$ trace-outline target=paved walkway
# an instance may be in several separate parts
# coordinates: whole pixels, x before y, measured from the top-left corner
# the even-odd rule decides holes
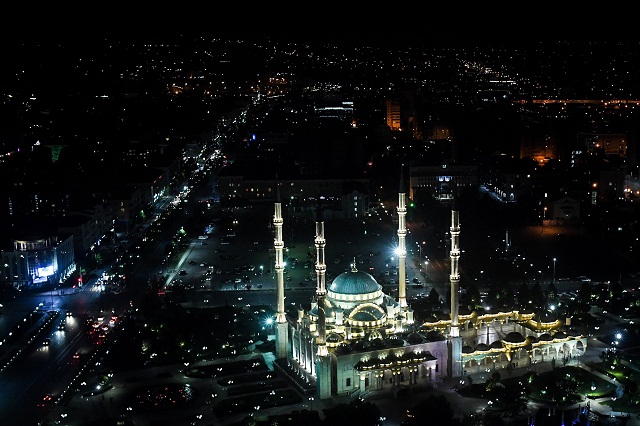
[[[407,409],[413,406],[430,394],[441,394],[445,396],[458,416],[468,415],[480,412],[487,407],[487,399],[463,397],[453,389],[460,384],[460,378],[443,378],[440,383],[416,385],[408,395],[404,395],[400,398],[396,397],[392,388],[369,392],[361,398],[376,404],[385,418],[384,426],[399,426],[405,418]],[[347,404],[358,395],[352,397],[334,397],[328,400],[318,400],[308,401],[298,404],[264,410],[260,410],[255,414],[264,417],[281,414],[289,413],[294,410],[312,409],[319,411],[322,418],[322,409],[333,407],[341,403]],[[589,401],[589,406],[594,415],[612,419],[602,424],[624,424],[628,426],[640,426],[640,418],[631,415],[627,420],[627,414],[611,410],[609,406],[603,404],[610,398]],[[569,422],[569,412],[572,418],[580,412],[586,412],[586,401],[556,408],[542,404],[530,402],[522,418],[534,417],[539,410],[550,410],[551,413],[564,411]],[[227,417],[219,425],[231,425],[243,421],[247,413]],[[548,372],[553,368],[551,362],[544,362],[536,365],[536,372],[541,373]],[[532,370],[528,368],[517,368],[511,371],[510,377],[522,376]],[[471,375],[474,383],[482,383],[487,380],[486,374],[478,373]],[[585,368],[585,359],[566,364],[579,367]],[[608,377],[597,372],[591,372],[606,380],[611,381]]]
[[[85,398],[80,397],[86,390],[79,391],[67,406],[56,407],[49,419],[64,418],[66,422],[60,423],[70,425],[96,417],[122,417],[127,408],[123,405],[125,396],[138,382],[148,384],[154,382],[175,382],[193,383],[194,379],[186,378],[181,372],[181,366],[176,365],[126,373],[116,374],[112,380],[113,388],[101,395]],[[385,418],[384,426],[399,426],[406,416],[406,410],[419,402],[430,394],[437,393],[445,396],[458,416],[480,412],[487,407],[487,401],[482,398],[473,398],[463,397],[454,390],[454,386],[460,386],[460,378],[444,378],[434,385],[424,383],[413,387],[410,394],[397,398],[392,388],[367,393],[361,398],[376,404]],[[212,380],[199,380],[196,385],[200,396],[195,402],[184,409],[169,413],[146,413],[145,421],[164,421],[176,426],[197,420],[197,425],[232,425],[240,422],[250,413],[241,413],[220,419],[214,414],[211,401],[223,394],[223,390]],[[302,403],[267,409],[259,409],[253,414],[263,417],[289,413],[295,410],[317,410],[322,418],[323,409],[332,407],[342,403],[346,404],[359,395],[336,397],[327,400],[305,399]],[[590,410],[612,420],[602,424],[625,424],[629,426],[640,426],[640,418],[633,416],[626,418],[626,413],[614,412],[608,406],[603,404],[608,398],[589,401]],[[535,416],[538,410],[562,411],[573,419],[580,409],[584,413],[586,401],[562,407],[555,408],[536,403],[529,403],[523,417]],[[551,362],[536,364],[536,372],[541,373],[552,370]],[[482,383],[487,379],[486,374],[478,373],[471,375],[474,383]],[[517,368],[511,371],[511,377],[516,377],[531,371],[527,368]],[[567,364],[584,368],[585,358]],[[136,418],[140,420],[140,414],[132,412],[129,418],[135,422]],[[623,421],[615,422],[616,417],[624,417]],[[593,372],[605,379],[610,381],[606,376]],[[268,357],[264,357],[267,363],[273,360]]]

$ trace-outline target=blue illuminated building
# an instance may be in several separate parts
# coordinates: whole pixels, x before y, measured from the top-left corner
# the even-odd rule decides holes
[[[2,271],[1,281],[18,289],[24,289],[43,286],[45,284],[51,284],[55,285],[64,281],[76,268],[74,257],[73,235],[63,238],[53,237],[13,240],[13,251],[4,251],[0,252]]]

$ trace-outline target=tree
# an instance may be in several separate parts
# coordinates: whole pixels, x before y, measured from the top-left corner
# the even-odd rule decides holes
[[[454,418],[454,412],[450,403],[444,395],[436,394],[432,394],[422,400],[412,407],[407,410],[408,414],[407,418],[402,425],[411,426],[424,425],[428,424],[448,426],[449,425],[459,425],[459,421]]]
[[[597,286],[594,291],[594,295],[600,305],[608,303],[607,301],[610,299],[610,293],[607,285],[603,283],[598,285]]]
[[[486,380],[486,390],[489,391],[493,390],[494,388],[500,384],[501,376],[500,372],[494,371],[496,372],[493,372],[489,379]]]
[[[621,299],[622,297],[622,287],[620,281],[615,281],[611,282],[609,287],[610,297],[613,301],[617,301]],[[614,305],[618,305],[616,304],[614,303]]]
[[[323,423],[328,426],[332,426],[345,424],[345,418],[350,426],[377,426],[381,415],[378,407],[374,403],[360,399],[356,399],[348,404],[339,404],[334,407],[325,409],[324,412],[325,417]]]
[[[534,307],[543,307],[545,304],[545,297],[540,284],[537,280],[536,282],[534,282],[531,288],[531,299],[534,305]]]
[[[555,301],[557,297],[558,292],[554,283],[552,282],[553,283],[549,283],[546,290],[546,295],[545,293],[547,303]]]
[[[481,305],[481,296],[478,287],[474,283],[470,283],[467,287],[466,299],[469,306],[472,310]]]
[[[502,417],[502,413],[497,413],[489,411],[485,411],[474,415],[465,415],[460,424],[462,426],[502,426],[506,424],[504,419]]]
[[[586,282],[583,282],[578,292],[578,297],[576,298],[577,306],[577,310],[584,312],[589,310],[592,296],[592,285]]]
[[[531,296],[529,286],[528,284],[523,282],[519,287],[517,294],[517,300],[519,305],[522,306],[527,306],[529,303]]]
[[[503,306],[510,309],[513,308],[515,299],[515,295],[514,294],[513,289],[510,284],[506,283],[503,288],[502,293],[502,306]]]
[[[488,305],[492,307],[501,306],[502,302],[501,297],[501,293],[496,284],[495,283],[491,283],[487,291],[487,296],[486,301]]]
[[[435,287],[431,289],[427,298],[427,301],[429,305],[432,309],[439,307],[440,307],[440,297],[435,288]]]

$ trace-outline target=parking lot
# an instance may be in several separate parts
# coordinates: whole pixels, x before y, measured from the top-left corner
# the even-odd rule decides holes
[[[209,238],[203,239],[197,234],[190,239],[189,245],[177,266],[170,267],[167,282],[181,282],[187,289],[208,291],[276,289],[274,267],[273,232],[272,228],[273,206],[265,204],[246,208],[239,208],[228,211],[233,217],[233,233],[221,222],[212,222],[202,225],[203,229],[211,224]],[[366,221],[333,219],[325,221],[327,277],[328,283],[339,274],[350,269],[354,263],[356,268],[371,273],[381,285],[398,286],[397,259],[394,252],[396,230],[390,220],[375,219]],[[290,288],[315,288],[315,222],[311,219],[288,219],[284,217],[283,236],[285,247],[285,287]],[[424,292],[425,276],[412,260],[417,256],[409,253],[407,259],[407,287],[416,292]]]

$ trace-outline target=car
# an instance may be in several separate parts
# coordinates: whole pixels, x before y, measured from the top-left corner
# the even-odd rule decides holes
[[[58,325],[57,329],[60,331],[64,331],[65,329],[65,324],[64,322],[60,322]]]
[[[43,345],[46,346],[50,345],[51,339],[49,338],[45,338],[43,342]]]
[[[71,311],[67,311],[66,314],[67,317],[71,317],[72,316],[72,312]]]
[[[49,407],[53,405],[55,399],[53,395],[51,394],[47,394],[43,396],[43,398],[38,402],[37,406],[40,407]]]
[[[183,269],[179,271],[179,275],[185,275],[187,274],[186,270]]]

